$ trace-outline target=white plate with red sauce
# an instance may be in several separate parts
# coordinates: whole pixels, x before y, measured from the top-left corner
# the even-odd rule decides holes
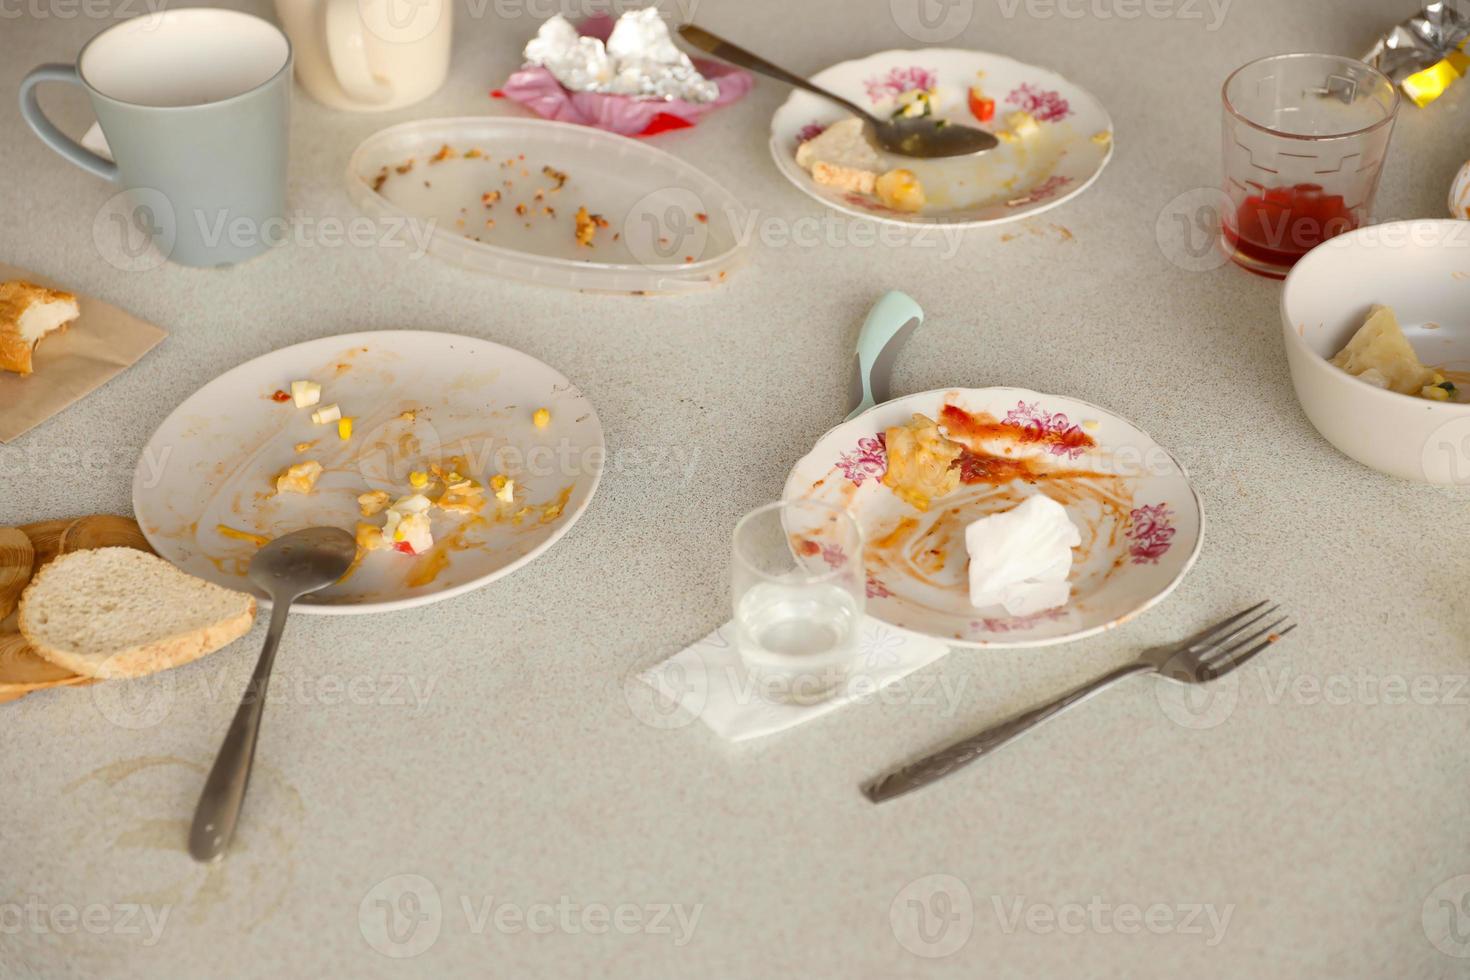
[[[782,499],[820,499],[848,508],[862,527],[867,578],[867,614],[896,627],[966,647],[1032,647],[1074,641],[1122,624],[1167,597],[1193,565],[1202,543],[1203,512],[1184,470],[1166,450],[1130,422],[1086,402],[1017,388],[938,389],[889,401],[830,431],[790,473]],[[972,522],[1013,507],[1036,491],[1062,502],[1082,536],[1070,577],[1072,595],[1065,606],[1028,617],[1011,617],[1001,608],[976,608],[969,603],[964,530]],[[960,487],[922,512],[894,494],[882,481],[887,468],[886,429],[907,424],[915,413],[937,420],[943,433],[966,448],[956,465],[963,475]]]
[[[385,515],[361,516],[356,497],[380,489],[393,500],[415,492],[409,474],[452,469],[486,486],[484,506],[467,513],[432,509],[433,543],[422,555],[383,550],[366,552],[343,581],[298,600],[292,611],[328,614],[374,613],[423,605],[475,589],[518,569],[552,546],[583,513],[597,487],[606,451],[599,419],[586,397],[558,371],[528,355],[486,340],[438,332],[395,330],[333,336],[283,348],[240,365],[206,384],[177,407],[152,436],[135,469],[133,500],[136,517],[155,551],[185,571],[227,587],[259,594],[244,575],[251,557],[264,541],[306,526],[331,525],[353,531],[360,522],[382,526]],[[354,420],[350,439],[342,440],[335,424],[314,425],[310,410],[281,396],[298,379],[322,385],[320,407],[335,403]],[[274,480],[289,465],[314,459],[324,468],[311,494],[277,493]],[[515,480],[510,504],[499,503],[488,484],[498,474]],[[544,427],[534,421],[539,407],[549,412]]]

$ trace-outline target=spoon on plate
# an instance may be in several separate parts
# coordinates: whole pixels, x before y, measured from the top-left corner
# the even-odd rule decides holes
[[[680,36],[699,49],[722,59],[833,101],[863,120],[869,139],[884,150],[899,155],[918,158],[937,158],[970,155],[993,149],[999,142],[995,136],[983,130],[947,122],[943,124],[931,117],[902,118],[882,120],[855,104],[692,24],[679,27]]]
[[[270,675],[291,604],[302,596],[338,582],[357,557],[354,535],[340,528],[314,527],[293,532],[268,542],[252,558],[247,573],[252,583],[266,592],[272,604],[272,615],[263,650],[197,804],[189,839],[190,855],[204,863],[219,858],[231,843],[247,788]]]

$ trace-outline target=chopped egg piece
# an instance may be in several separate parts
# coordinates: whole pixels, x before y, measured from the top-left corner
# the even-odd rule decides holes
[[[378,513],[386,507],[390,499],[390,495],[386,491],[376,490],[361,494],[356,498],[362,516],[367,517]]]
[[[551,418],[549,410],[544,407],[537,409],[533,415],[533,424],[538,428],[544,429],[548,426]]]
[[[321,425],[336,422],[342,418],[342,414],[338,405],[334,403],[317,410],[312,413],[312,421],[316,424]]]
[[[507,504],[513,503],[515,485],[514,480],[502,475],[497,475],[491,480],[491,485],[499,502]]]
[[[936,99],[934,91],[922,89],[912,89],[901,94],[898,98],[898,107],[892,114],[894,118],[917,118],[927,116],[933,112]]]
[[[420,471],[412,471],[409,475],[409,482],[412,487],[416,489],[423,489],[429,484],[429,477],[427,473]]]
[[[309,381],[292,381],[290,387],[292,398],[296,407],[301,408],[307,408],[318,404],[321,396],[321,384]]]
[[[339,438],[343,441],[347,441],[351,439],[353,428],[353,417],[342,417],[337,422],[337,426]]]
[[[373,525],[365,523],[359,523],[356,528],[355,538],[359,552],[368,552],[385,549],[389,546],[387,541],[381,529]]]
[[[1007,115],[1006,120],[1009,132],[1019,138],[1027,138],[1039,133],[1040,127],[1036,120],[1030,113],[1023,111],[1016,111]]]
[[[308,494],[313,491],[317,480],[323,471],[322,465],[318,461],[309,460],[288,467],[276,480],[276,488],[278,493],[290,492]]]
[[[889,171],[878,177],[875,183],[875,191],[880,200],[886,205],[897,210],[915,212],[920,210],[927,201],[922,186],[913,172],[906,169],[900,168]]]
[[[382,533],[395,550],[417,555],[426,552],[433,544],[430,519],[427,512],[432,505],[428,498],[419,493],[399,498],[388,510]]]
[[[473,480],[461,479],[448,484],[437,502],[438,506],[443,510],[465,513],[475,513],[484,506],[484,488]]]

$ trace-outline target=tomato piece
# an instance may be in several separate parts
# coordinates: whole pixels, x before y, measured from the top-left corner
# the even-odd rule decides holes
[[[272,400],[278,402],[284,402],[291,401],[292,397],[287,391],[277,389],[271,396]]]
[[[990,122],[994,117],[996,109],[996,104],[994,100],[983,96],[977,88],[970,88],[968,95],[968,104],[973,117],[982,122]]]
[[[394,549],[402,553],[410,555],[415,555],[416,553],[410,544],[406,541],[399,541],[394,544]]]

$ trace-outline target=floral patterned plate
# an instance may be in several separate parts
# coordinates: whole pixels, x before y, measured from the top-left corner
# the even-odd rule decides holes
[[[937,390],[893,400],[833,429],[793,468],[782,499],[821,499],[849,508],[864,529],[869,614],[895,626],[965,647],[1039,647],[1075,640],[1118,626],[1163,599],[1186,574],[1199,553],[1204,525],[1200,503],[1181,467],[1167,451],[1130,423],[1086,402],[1015,388]],[[969,604],[964,529],[976,519],[1011,508],[1036,491],[1062,502],[1083,536],[1071,571],[1072,597],[1066,606],[1029,617],[1010,617],[1000,607],[979,609]],[[915,412],[939,421],[946,434],[980,455],[960,457],[966,483],[922,512],[900,499],[881,482],[888,466],[884,430],[907,423]],[[809,560],[816,564],[826,556],[819,546]]]
[[[1048,210],[1081,193],[1096,180],[1112,155],[1112,123],[1106,111],[1090,94],[1056,73],[984,52],[936,48],[913,51],[889,51],[836,65],[813,76],[813,81],[886,117],[917,90],[933,93],[934,115],[954,122],[998,131],[1008,129],[1007,116],[1023,110],[1036,120],[1040,131],[975,157],[925,161],[893,156],[886,162],[912,170],[921,181],[930,203],[915,214],[887,208],[874,197],[818,184],[795,160],[797,146],[848,115],[840,107],[802,90],[793,93],[772,118],[770,149],[780,171],[800,189],[835,209],[858,216],[904,225],[980,226],[1007,222]],[[977,98],[993,100],[994,117],[982,123],[971,107],[971,89],[978,86]]]

